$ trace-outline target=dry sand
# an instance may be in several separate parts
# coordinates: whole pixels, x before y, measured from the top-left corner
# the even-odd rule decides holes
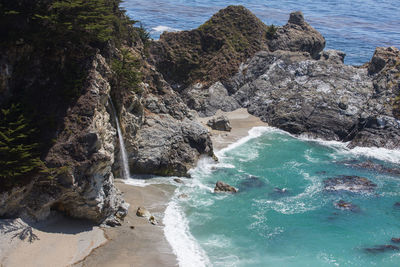
[[[173,185],[149,185],[145,187],[139,187],[125,184],[119,180],[116,180],[116,186],[123,192],[126,202],[130,203],[129,212],[122,226],[113,228],[100,228],[92,225],[88,222],[59,217],[42,225],[36,225],[32,232],[40,239],[30,243],[12,237],[16,232],[5,234],[0,232],[0,266],[8,267],[33,266],[85,266],[133,266],[137,267],[146,266],[178,266],[177,259],[164,235],[162,221],[163,215],[169,201],[175,189]],[[212,135],[213,147],[217,151],[229,145],[246,136],[251,127],[268,125],[256,117],[249,114],[246,109],[239,109],[232,112],[224,112],[218,111],[214,117],[221,115],[227,116],[233,129],[229,132],[222,132],[209,129]],[[144,207],[154,215],[158,221],[158,225],[151,225],[147,219],[136,216],[136,211],[139,206]],[[198,118],[205,126],[210,118]]]
[[[20,219],[14,220],[1,220],[0,223],[4,228],[0,235],[0,266],[11,266],[19,267],[24,266],[47,267],[68,266],[85,258],[95,248],[107,242],[103,230],[87,221],[71,219],[58,215],[56,217],[44,223],[28,225]],[[32,226],[32,233],[39,239],[29,242],[30,233],[25,241],[21,240],[18,235],[24,230],[28,232]],[[8,232],[14,226],[20,229]]]
[[[125,201],[131,204],[129,208],[129,212],[121,227],[111,228],[105,229],[108,242],[104,245],[96,249],[84,260],[75,266],[116,266],[120,267],[127,266],[143,267],[160,266],[177,266],[177,262],[176,257],[173,253],[171,248],[164,235],[162,221],[163,215],[169,201],[175,189],[173,185],[149,185],[145,187],[138,187],[124,184],[123,182],[117,180],[116,185],[124,194]],[[159,224],[155,225],[150,224],[146,218],[136,216],[136,211],[139,206],[144,207],[158,220]]]

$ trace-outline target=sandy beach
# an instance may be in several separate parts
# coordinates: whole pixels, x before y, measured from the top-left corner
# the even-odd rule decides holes
[[[231,112],[224,112],[220,110],[213,116],[200,118],[198,120],[205,126],[210,130],[214,149],[216,151],[220,150],[239,140],[239,139],[248,135],[248,131],[252,128],[258,126],[268,126],[268,123],[262,122],[259,118],[252,115],[247,112],[247,109],[242,108]],[[229,120],[232,128],[231,132],[213,130],[205,124],[212,118],[220,116],[222,115],[226,116]]]
[[[121,227],[109,228],[101,228],[85,221],[71,219],[60,215],[41,225],[27,225],[20,221],[15,222],[18,226],[20,223],[26,227],[32,226],[32,232],[38,239],[31,242],[14,237],[17,232],[13,231],[5,234],[3,230],[0,239],[0,266],[8,267],[31,266],[51,267],[64,266],[160,266],[178,266],[178,261],[164,235],[162,220],[164,212],[176,188],[172,185],[159,184],[143,187],[128,185],[116,178],[116,185],[122,192],[126,202],[130,204],[129,212]],[[249,114],[246,109],[239,109],[232,112],[224,112],[218,111],[214,117],[224,114],[230,121],[232,128],[230,132],[215,131],[205,125],[211,117],[197,119],[210,130],[215,151],[219,150],[246,136],[251,128],[257,126],[265,126],[268,125],[256,117]],[[147,209],[158,221],[158,225],[153,225],[145,218],[136,216],[136,211],[139,206]],[[9,221],[2,221],[5,226]]]
[[[0,266],[22,266],[47,267],[69,266],[76,262],[84,259],[95,248],[105,244],[107,240],[102,229],[88,221],[73,219],[65,217],[61,215],[56,215],[49,220],[38,224],[27,224],[20,219],[12,220],[0,220],[0,226],[2,230],[0,236]],[[25,236],[25,240],[20,239]]]
[[[174,191],[175,187],[171,185],[149,185],[145,187],[139,187],[125,184],[120,180],[116,180],[116,185],[123,193],[125,201],[130,203],[129,211],[122,226],[113,228],[108,228],[104,229],[108,242],[104,245],[96,249],[85,259],[74,266],[116,266],[120,267],[125,266],[177,266],[176,256],[173,253],[171,248],[164,235],[162,222],[163,214]],[[136,212],[139,206],[144,207],[157,219],[159,225],[153,225],[145,218],[136,216]]]

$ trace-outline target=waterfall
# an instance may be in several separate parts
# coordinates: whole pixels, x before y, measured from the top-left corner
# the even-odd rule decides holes
[[[121,155],[121,159],[123,171],[123,178],[126,179],[130,178],[130,174],[128,160],[127,154],[120,126],[115,107],[114,106],[111,97],[109,97],[109,101],[111,105],[113,113],[117,128],[119,142]]]

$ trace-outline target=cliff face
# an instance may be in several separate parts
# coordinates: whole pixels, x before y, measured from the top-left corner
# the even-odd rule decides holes
[[[350,141],[349,147],[360,146],[371,146],[384,147],[392,149],[400,147],[399,100],[399,57],[397,48],[377,48],[371,62],[362,67],[347,66],[343,62],[345,54],[339,51],[322,51],[325,45],[325,39],[305,21],[301,12],[293,12],[290,16],[287,24],[272,31],[268,26],[254,27],[246,30],[258,32],[265,28],[267,38],[258,39],[263,45],[258,47],[258,53],[238,54],[243,58],[249,58],[239,66],[234,60],[231,70],[237,71],[235,75],[220,75],[206,81],[197,80],[179,87],[180,94],[189,107],[195,110],[202,116],[212,116],[217,110],[230,111],[244,106],[252,113],[271,125],[296,134],[303,134],[329,140]],[[157,46],[163,46],[165,50],[154,50],[156,63],[162,73],[170,74],[163,64],[167,61],[174,63],[182,52],[182,46],[176,46],[175,41],[184,39],[189,35],[199,31],[202,27],[191,32],[171,33],[162,36]],[[212,21],[219,17],[229,21],[229,16],[224,15],[241,9],[237,7],[229,7],[213,16]],[[158,56],[157,52],[166,50],[171,55],[168,59]],[[225,50],[221,49],[212,53],[226,55]],[[200,62],[195,66],[201,70],[206,64]],[[215,35],[220,35],[220,28],[215,27]],[[246,36],[254,36],[247,32]]]
[[[111,124],[110,115],[108,111],[108,101],[110,89],[110,85],[107,79],[112,74],[103,56],[97,54],[89,66],[87,81],[81,95],[73,106],[68,109],[64,118],[64,129],[58,133],[55,143],[49,150],[44,160],[45,164],[55,172],[32,176],[28,183],[22,186],[17,186],[10,190],[0,194],[0,216],[21,216],[25,218],[38,220],[46,218],[49,214],[51,209],[56,209],[74,217],[90,219],[99,223],[104,222],[112,225],[117,224],[119,219],[125,216],[127,208],[118,191],[113,184],[113,175],[111,171],[115,156],[114,152],[116,131]]]
[[[125,216],[127,207],[113,183],[114,177],[120,175],[120,151],[114,116],[119,120],[125,143],[131,173],[186,176],[202,155],[213,156],[213,148],[208,131],[195,120],[196,116],[211,116],[219,109],[230,111],[243,107],[270,124],[295,134],[305,134],[332,140],[351,141],[350,146],[375,146],[393,148],[400,148],[400,63],[399,49],[393,48],[378,48],[371,62],[362,67],[343,65],[344,53],[337,51],[323,51],[325,39],[304,20],[300,12],[292,13],[287,24],[281,27],[266,26],[245,8],[231,6],[220,11],[197,30],[174,33],[164,33],[159,41],[153,42],[136,37],[116,48],[111,41],[101,49],[90,49],[92,56],[78,57],[79,62],[68,56],[69,51],[49,51],[38,53],[35,48],[22,42],[2,51],[0,61],[0,105],[5,107],[8,102],[18,101],[27,105],[25,113],[39,120],[33,124],[40,130],[38,136],[31,137],[45,143],[40,152],[40,157],[45,167],[43,172],[29,173],[11,186],[0,188],[0,216],[21,216],[32,219],[44,219],[54,209],[72,216],[115,225]],[[116,114],[110,109],[110,97],[116,106]]]

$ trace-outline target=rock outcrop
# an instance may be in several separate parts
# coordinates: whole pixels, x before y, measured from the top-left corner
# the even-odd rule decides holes
[[[356,193],[367,193],[373,191],[377,186],[376,184],[366,178],[362,177],[354,176],[341,176],[343,177],[331,178],[324,180],[324,189],[327,191],[337,192],[344,191]],[[344,201],[342,206],[346,206]]]
[[[339,202],[334,203],[334,206],[338,209],[344,210],[348,210],[356,213],[359,212],[360,212],[360,208],[356,205],[349,202],[345,202],[344,200],[340,200]]]
[[[398,98],[396,74],[398,69],[389,66],[388,74],[380,73],[371,76],[366,68],[349,66],[342,63],[343,53],[334,51],[322,52],[320,60],[315,60],[308,54],[297,52],[277,51],[275,52],[260,52],[247,63],[226,85],[229,92],[235,92],[230,96],[237,100],[241,106],[248,108],[250,113],[259,117],[265,122],[294,134],[304,134],[315,137],[331,140],[351,141],[349,147],[360,146],[374,146],[392,149],[400,147],[400,123],[398,119],[396,102]],[[383,79],[393,82],[392,88],[386,89],[386,85],[378,86],[377,81]],[[397,62],[392,57],[390,62]]]
[[[118,191],[113,184],[112,166],[115,158],[114,150],[116,131],[110,122],[110,115],[107,110],[110,87],[107,79],[110,75],[110,69],[102,56],[98,54],[93,59],[87,80],[87,85],[73,107],[69,109],[64,120],[64,130],[59,133],[56,143],[51,147],[45,159],[47,166],[54,169],[53,179],[49,179],[47,175],[38,176],[25,186],[21,187],[16,187],[11,190],[0,195],[0,216],[21,216],[25,218],[38,220],[46,218],[53,208],[73,217],[89,219],[99,223],[103,222],[110,225],[116,225],[126,215],[127,207]]]
[[[307,23],[304,19],[302,12],[299,11],[291,13],[287,24],[282,27],[279,27],[276,32],[272,37],[268,45],[270,51],[283,50],[296,52],[297,51],[302,51],[307,52],[314,58],[320,58],[320,52],[324,49],[325,45],[325,40],[323,36],[316,30]]]
[[[229,119],[225,116],[222,115],[215,118],[210,119],[207,123],[207,127],[208,126],[215,130],[222,131],[231,131],[232,128],[230,124]]]
[[[222,192],[229,193],[237,193],[238,191],[237,189],[232,186],[229,185],[221,181],[218,181],[215,186],[214,191],[216,193],[224,193]]]

